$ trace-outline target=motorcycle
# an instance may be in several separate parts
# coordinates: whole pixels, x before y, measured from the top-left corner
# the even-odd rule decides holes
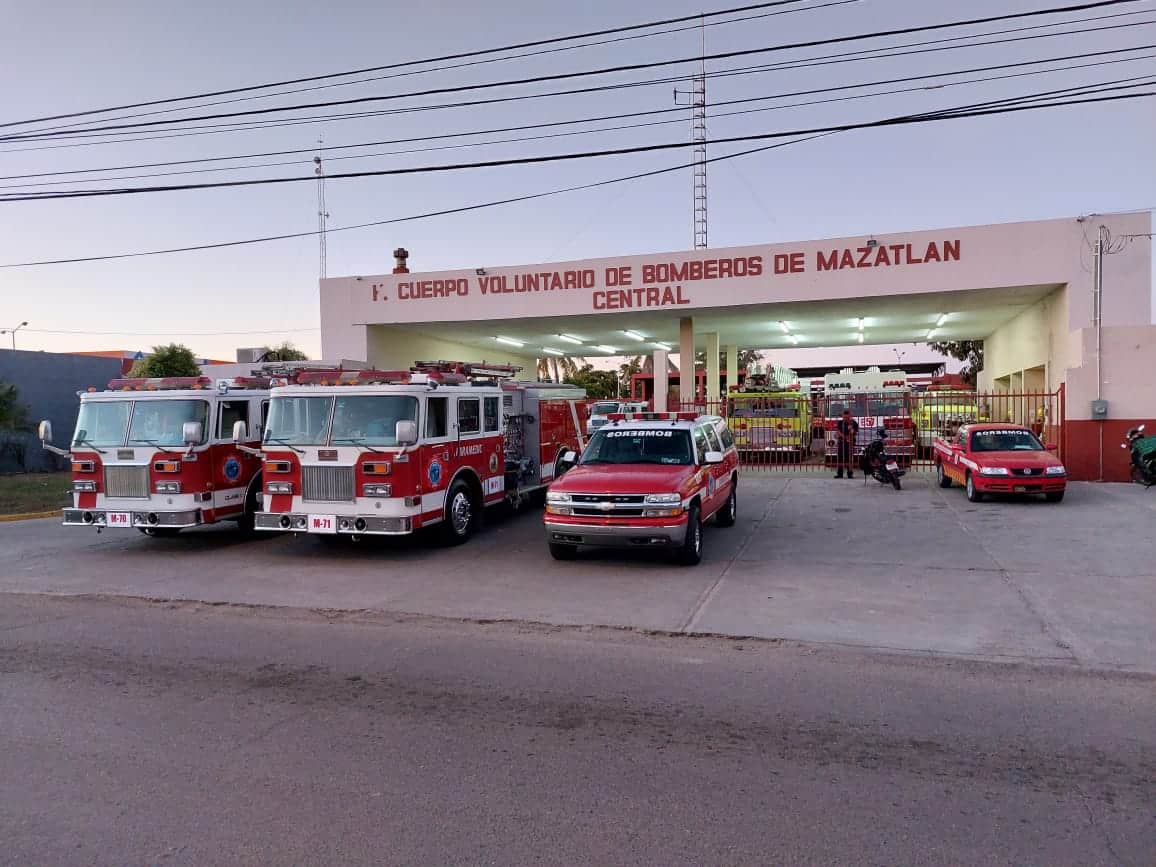
[[[1132,480],[1149,488],[1156,485],[1156,436],[1144,436],[1145,424],[1128,431],[1120,448],[1130,450],[1130,463]]]
[[[864,449],[860,462],[861,468],[865,476],[870,476],[883,484],[891,484],[897,491],[901,489],[901,477],[905,475],[905,471],[899,467],[898,462],[886,454],[886,431],[881,428],[877,430],[877,438]]]

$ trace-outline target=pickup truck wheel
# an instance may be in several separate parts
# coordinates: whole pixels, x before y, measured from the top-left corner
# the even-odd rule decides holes
[[[702,532],[702,526],[699,507],[696,503],[689,508],[686,534],[683,544],[678,551],[678,560],[681,565],[696,565],[701,562],[703,545]]]
[[[468,484],[459,479],[451,487],[447,495],[444,519],[441,526],[441,538],[445,545],[458,545],[468,541],[477,525],[478,506]]]
[[[563,561],[567,561],[575,559],[577,555],[577,546],[566,544],[550,542],[549,545],[550,554],[556,560]]]
[[[953,483],[950,477],[948,477],[944,469],[943,463],[939,461],[936,465],[937,484],[942,488],[951,488]]]
[[[966,492],[968,501],[974,503],[982,502],[983,494],[976,489],[972,475],[969,472],[966,478]]]
[[[737,517],[737,483],[732,481],[730,494],[726,503],[717,514],[716,519],[716,524],[721,527],[731,527],[736,523]]]
[[[1064,498],[1065,491],[1060,491],[1056,492],[1049,492],[1044,495],[1047,502],[1056,503],[1061,502]]]

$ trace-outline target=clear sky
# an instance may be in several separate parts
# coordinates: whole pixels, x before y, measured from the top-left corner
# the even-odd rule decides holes
[[[463,0],[414,3],[197,2],[9,3],[0,35],[0,121],[363,67],[696,12],[705,7],[687,0],[590,1],[583,4],[501,0],[484,6]],[[710,167],[710,245],[724,246],[1064,216],[1156,206],[1156,102],[1152,99],[916,126],[851,132]],[[0,270],[0,329],[27,319],[18,346],[51,350],[139,348],[176,337],[202,355],[231,358],[235,347],[288,339],[318,353],[317,240],[309,238],[243,248],[98,263]],[[393,247],[405,245],[415,271],[687,249],[692,245],[689,170],[614,186],[444,218],[329,235],[329,275],[386,272]],[[315,228],[316,187],[299,184],[87,200],[0,203],[0,263],[186,245]],[[24,145],[0,144],[0,175],[8,175],[311,147],[320,135],[335,145],[669,108],[671,83],[619,91],[157,141],[13,152]],[[329,182],[328,206],[333,227],[451,207],[679,164],[690,155],[660,153],[547,165]],[[1126,29],[888,59],[712,79],[707,90],[713,102],[1155,43],[1156,0],[1066,16],[1144,13],[1075,27],[1131,23]],[[707,28],[707,51],[716,52],[1063,5],[1039,0],[861,0],[829,8]],[[1156,72],[1156,59],[1113,66],[712,119],[711,136],[726,136],[877,118]],[[699,50],[699,33],[690,31],[576,51],[327,90],[269,101],[336,99],[692,55]],[[690,124],[682,120],[662,126],[474,148],[327,162],[333,172],[686,140]],[[306,176],[313,170],[307,154],[299,164],[250,171],[245,177]],[[858,46],[797,50],[773,59],[812,57]],[[949,35],[1038,24],[1050,18],[975,27]],[[595,79],[600,83],[657,76],[651,71]],[[757,58],[711,63],[711,70],[757,63]],[[211,180],[238,175],[203,174],[155,181]],[[506,92],[535,93],[556,85],[527,85]],[[937,37],[934,33],[873,44],[896,44]],[[257,330],[270,334],[193,334]],[[712,155],[743,147],[718,145]],[[57,334],[53,331],[142,333]]]

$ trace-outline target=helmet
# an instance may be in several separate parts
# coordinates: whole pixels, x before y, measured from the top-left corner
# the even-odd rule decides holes
[[[879,427],[876,432],[877,438],[880,439],[886,439],[886,431],[884,427]]]

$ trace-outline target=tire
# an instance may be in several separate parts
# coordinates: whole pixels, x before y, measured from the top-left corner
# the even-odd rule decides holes
[[[170,538],[174,537],[180,533],[181,528],[149,527],[138,527],[137,529],[144,535],[155,538]]]
[[[953,483],[951,479],[945,472],[942,461],[936,464],[937,478],[937,482],[940,488],[948,489],[952,487]]]
[[[901,482],[899,476],[892,475],[891,479],[893,487],[897,491],[901,491]]]
[[[578,551],[577,546],[551,542],[549,546],[550,555],[556,560],[563,561],[569,561],[576,558]]]
[[[257,496],[263,484],[259,481],[250,488],[247,495],[244,510],[237,522],[237,528],[239,533],[244,536],[255,536],[255,514],[258,508],[257,501]]]
[[[1065,491],[1061,491],[1057,492],[1050,492],[1045,494],[1046,501],[1052,503],[1060,503],[1064,498]]]
[[[699,564],[702,558],[703,540],[703,530],[700,518],[700,510],[698,504],[693,504],[689,509],[687,530],[683,545],[678,550],[677,558],[680,564],[686,566]]]
[[[460,479],[452,484],[448,492],[443,520],[441,526],[441,537],[443,544],[451,546],[459,545],[469,540],[477,526],[479,515],[479,505],[474,494],[467,483]]]
[[[731,490],[727,502],[717,514],[715,520],[717,525],[721,527],[731,527],[736,523],[737,517],[737,483],[732,480]]]
[[[967,498],[969,502],[976,503],[981,502],[983,498],[983,494],[976,489],[972,476],[969,472],[966,478],[966,488]]]

